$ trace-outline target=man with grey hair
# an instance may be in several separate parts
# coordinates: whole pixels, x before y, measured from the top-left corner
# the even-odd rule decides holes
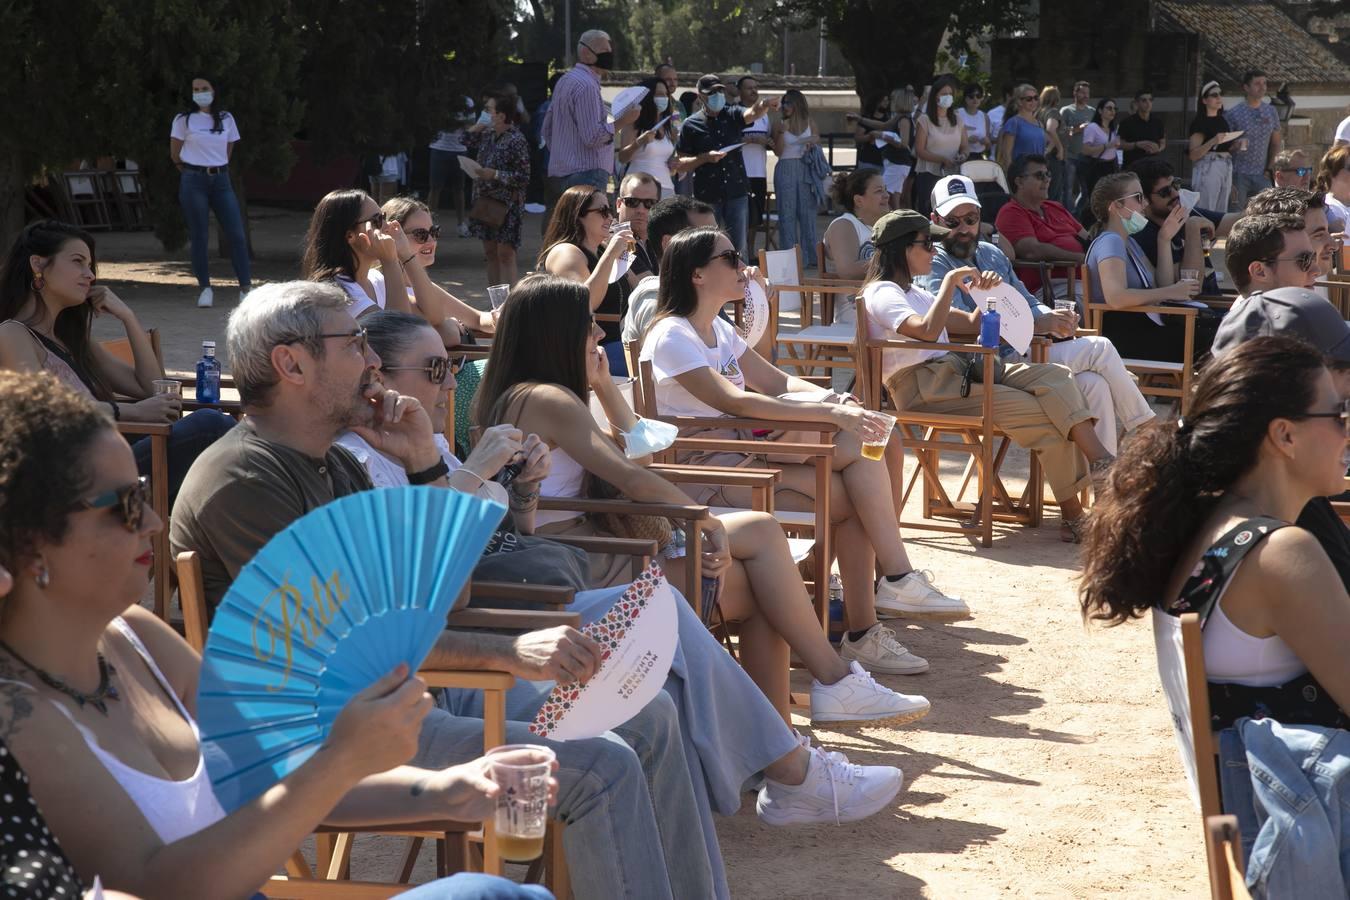
[[[348,429],[403,466],[412,485],[445,485],[448,468],[437,450],[428,413],[415,399],[384,388],[377,375],[381,364],[349,310],[345,291],[319,282],[287,282],[257,288],[231,313],[227,333],[229,359],[248,417],[196,461],[173,508],[170,540],[174,554],[194,550],[201,559],[208,603],[217,604],[239,571],[273,536],[312,509],[373,486],[363,465],[334,439]],[[663,692],[620,728],[596,738],[555,743],[531,734],[525,722],[507,722],[507,743],[543,743],[555,751],[559,762],[557,816],[567,822],[565,850],[576,896],[707,897],[720,895],[703,833],[675,705]],[[599,646],[575,629],[560,627],[513,636],[444,632],[424,665],[431,669],[494,669],[507,671],[526,681],[585,679],[599,666]],[[481,756],[483,722],[435,708],[425,718],[413,767],[440,769]],[[397,541],[399,536],[371,534],[369,540]],[[508,715],[517,708],[508,696]]]
[[[549,150],[548,174],[552,201],[570,186],[585,184],[607,192],[610,175],[614,169],[614,137],[617,131],[635,121],[640,111],[640,104],[635,104],[615,121],[609,123],[601,94],[601,79],[614,65],[613,44],[608,34],[599,30],[588,30],[580,36],[577,47],[578,64],[563,75],[554,89],[550,106],[542,127],[542,137]]]

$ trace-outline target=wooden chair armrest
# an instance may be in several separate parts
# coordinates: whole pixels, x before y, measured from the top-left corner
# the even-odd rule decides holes
[[[555,585],[532,584],[521,582],[501,582],[474,580],[468,587],[469,595],[481,599],[511,600],[538,603],[556,606],[566,606],[574,600],[575,591],[571,588]]]
[[[774,469],[752,469],[728,467],[709,467],[654,464],[648,468],[671,482],[678,484],[690,483],[695,484],[713,483],[754,487],[771,485],[781,479],[781,471]]]
[[[451,613],[447,618],[446,627],[454,629],[489,629],[520,631],[531,631],[563,625],[577,627],[580,623],[579,613],[562,610],[522,610],[475,607]]]
[[[829,445],[776,441],[750,441],[730,439],[690,438],[678,438],[672,447],[677,450],[705,451],[714,452],[733,452],[815,457],[833,457],[835,448]]]
[[[784,422],[757,418],[730,417],[657,416],[658,421],[667,422],[681,428],[729,428],[758,429],[774,431],[783,430]],[[824,434],[831,434],[839,431],[840,427],[832,423],[800,422],[795,424],[800,426],[790,430],[816,432]]]
[[[431,687],[471,689],[472,690],[509,690],[515,685],[515,677],[507,672],[490,670],[446,670],[420,669],[417,674]]]
[[[124,435],[143,436],[158,436],[167,437],[171,435],[172,427],[167,424],[117,421],[116,425],[119,433]]]
[[[1194,317],[1198,315],[1200,308],[1184,306],[1156,306],[1152,305],[1120,308],[1103,303],[1089,303],[1086,308],[1103,312],[1119,312],[1167,315],[1174,315],[1186,317]]]
[[[868,340],[867,348],[923,350],[933,350],[988,355],[995,355],[999,352],[997,348],[986,348],[978,344],[963,344],[924,342],[905,339]]]
[[[656,557],[660,548],[654,539],[644,539],[603,536],[583,536],[551,535],[551,540],[581,549],[588,553],[606,553],[618,556],[647,557]]]
[[[693,504],[686,505],[642,502],[627,500],[602,500],[583,498],[540,497],[538,509],[549,510],[659,516],[694,521],[707,518],[709,514],[707,507]],[[560,539],[555,535],[549,535],[550,539]]]
[[[1075,337],[1099,336],[1100,332],[1094,329],[1078,328],[1075,332]]]

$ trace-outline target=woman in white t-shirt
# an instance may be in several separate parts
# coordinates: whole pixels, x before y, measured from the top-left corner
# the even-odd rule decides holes
[[[785,427],[809,433],[813,424],[837,425],[830,508],[850,630],[841,646],[844,657],[882,665],[897,652],[881,640],[890,632],[877,622],[877,614],[952,619],[970,614],[963,601],[942,595],[910,564],[897,528],[899,491],[890,474],[904,464],[899,440],[889,442],[884,463],[861,456],[862,440],[879,441],[890,434],[887,419],[866,409],[855,397],[835,395],[776,368],[745,344],[732,325],[717,316],[724,303],[743,296],[747,278],[763,280],[756,269],[744,267],[728,238],[716,228],[698,228],[674,236],[664,255],[657,315],[644,340],[639,359],[651,362],[658,410],[663,416],[746,417],[782,422]],[[713,462],[723,465],[756,465],[781,469],[777,507],[809,512],[815,508],[815,467],[799,462],[768,462],[774,445],[766,442],[764,455],[720,454]],[[750,506],[749,491],[725,486],[720,490],[719,505]],[[878,566],[885,576],[874,590],[873,577]]]
[[[344,289],[352,298],[351,314],[357,318],[379,309],[422,313],[408,293],[403,267],[415,261],[417,255],[397,221],[391,221],[372,197],[360,190],[346,189],[330,192],[316,206],[306,235],[302,261],[302,277],[311,281],[331,281]]]
[[[994,376],[993,423],[1021,446],[1036,450],[1063,517],[1062,540],[1079,541],[1085,524],[1078,494],[1091,484],[1091,478],[1103,478],[1113,458],[1101,444],[1092,427],[1094,420],[1067,368],[1054,364],[999,363]],[[881,217],[871,232],[876,251],[868,266],[862,297],[870,339],[949,343],[947,323],[961,319],[961,333],[979,332],[982,313],[951,308],[956,287],[989,289],[1001,281],[999,274],[962,266],[946,273],[937,297],[913,284],[913,278],[930,273],[936,248],[934,240],[950,233],[913,210],[899,210]],[[984,385],[972,377],[970,357],[938,349],[883,349],[882,378],[896,409],[967,415],[982,413]]]
[[[247,238],[239,205],[231,184],[228,169],[234,146],[241,139],[234,117],[216,104],[214,87],[207,79],[199,77],[192,80],[192,102],[187,112],[175,116],[171,128],[170,157],[180,171],[179,199],[190,235],[192,268],[200,290],[198,307],[210,307],[214,303],[209,271],[209,214],[214,210],[219,226],[229,240],[233,268],[243,297],[252,286]]]

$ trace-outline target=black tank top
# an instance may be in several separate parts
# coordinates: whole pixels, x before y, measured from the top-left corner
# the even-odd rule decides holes
[[[604,298],[595,312],[622,316],[626,311],[623,294],[619,282],[614,282],[609,285]],[[607,344],[612,342],[621,340],[621,326],[619,322],[597,322],[605,333],[603,343]],[[580,247],[587,261],[589,271],[594,273],[599,263],[599,256],[584,247]]]

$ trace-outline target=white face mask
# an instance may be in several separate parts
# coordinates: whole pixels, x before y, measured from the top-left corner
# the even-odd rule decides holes
[[[485,110],[480,113],[480,114],[477,120],[478,125],[488,126],[492,124],[492,114]]]
[[[214,97],[213,91],[199,91],[193,92],[192,97],[193,101],[200,107],[207,107],[212,104]]]
[[[945,94],[938,97],[937,104],[942,109],[948,109],[953,106],[954,98],[953,94]]]
[[[664,96],[653,97],[653,100],[655,107],[658,112],[664,112],[668,109],[669,103],[669,98]]]

